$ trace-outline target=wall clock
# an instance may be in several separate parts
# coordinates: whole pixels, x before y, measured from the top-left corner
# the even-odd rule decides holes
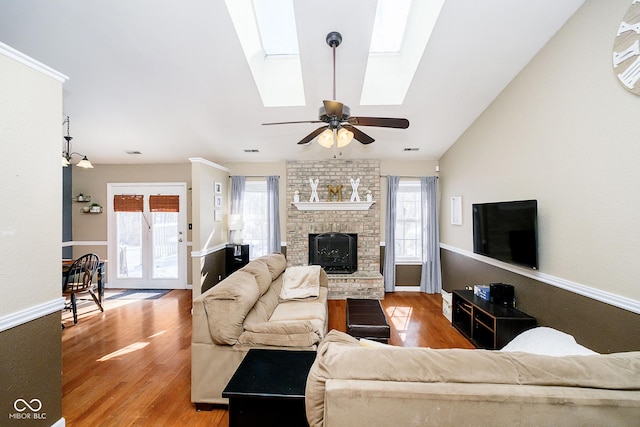
[[[624,16],[618,29],[613,48],[613,69],[616,76],[620,83],[628,90],[636,95],[640,95],[640,0],[633,0],[631,5]]]

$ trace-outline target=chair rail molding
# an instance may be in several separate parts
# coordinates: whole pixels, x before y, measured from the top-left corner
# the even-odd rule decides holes
[[[440,243],[440,248],[480,261],[523,276],[575,293],[640,315],[640,301],[574,282],[537,271],[530,270],[496,260],[445,244]]]
[[[2,332],[9,329],[26,323],[59,311],[63,310],[65,306],[65,298],[61,297],[13,313],[0,317],[0,332]]]

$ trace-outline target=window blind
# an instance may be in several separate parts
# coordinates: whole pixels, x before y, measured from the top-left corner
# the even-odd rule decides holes
[[[149,200],[150,212],[179,212],[179,195],[150,195]]]
[[[144,195],[114,195],[114,212],[143,212],[143,205]]]

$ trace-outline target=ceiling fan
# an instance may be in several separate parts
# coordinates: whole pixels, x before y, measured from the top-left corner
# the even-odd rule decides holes
[[[303,138],[297,144],[307,144],[320,135],[318,141],[323,147],[330,148],[335,142],[338,147],[346,146],[354,138],[363,144],[370,144],[376,140],[353,126],[364,126],[381,127],[405,129],[409,127],[409,121],[404,118],[358,117],[351,116],[349,107],[340,102],[336,101],[336,63],[335,56],[336,48],[342,43],[342,37],[340,33],[335,31],[329,33],[326,38],[327,44],[332,48],[333,54],[333,100],[323,100],[323,106],[319,108],[319,115],[318,120],[308,121],[297,121],[266,123],[262,125],[271,125],[305,123],[326,123]]]

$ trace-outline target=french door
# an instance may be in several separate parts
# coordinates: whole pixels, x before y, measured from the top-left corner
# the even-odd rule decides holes
[[[151,289],[186,289],[186,183],[142,183],[120,184],[108,184],[108,199],[107,203],[108,221],[108,277],[109,287],[120,288]]]

